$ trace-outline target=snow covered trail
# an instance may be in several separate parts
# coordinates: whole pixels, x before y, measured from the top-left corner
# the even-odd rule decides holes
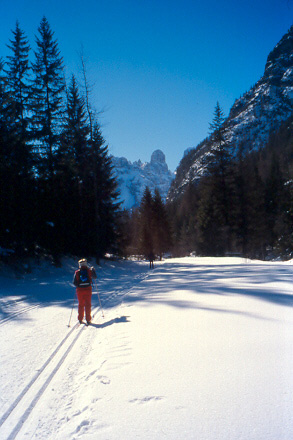
[[[68,326],[68,319],[73,302],[72,293],[75,289],[70,282],[75,268],[71,263],[59,270],[53,269],[48,266],[36,271],[33,276],[16,279],[1,276],[2,289],[0,296],[0,347],[1,353],[0,368],[0,401],[1,405],[0,420],[0,438],[15,439],[23,425],[76,343],[85,327],[76,324],[76,306],[73,319],[74,325],[69,331]],[[129,290],[147,276],[145,264],[127,262],[123,263],[108,263],[98,268],[97,272],[103,280],[98,280],[98,289],[104,308],[111,308],[127,294]],[[94,293],[93,298],[93,317],[100,310],[99,303]],[[69,289],[71,297],[68,301],[68,293]],[[31,312],[38,308],[37,314]],[[44,285],[46,290],[41,291]]]
[[[151,439],[250,440],[289,440],[293,439],[293,325],[292,264],[252,262],[233,258],[186,258],[169,260],[149,272],[145,264],[125,262],[104,266],[99,273],[99,289],[105,309],[105,320],[98,312],[92,326],[64,329],[64,318],[71,311],[66,299],[59,304],[40,301],[40,307],[23,313],[0,326],[1,368],[0,372],[1,404],[0,420],[26,386],[65,337],[69,335],[51,365],[52,370],[45,368],[41,374],[43,383],[36,391],[34,407],[23,399],[9,417],[12,427],[4,423],[0,429],[0,439],[114,440]],[[55,271],[51,279],[51,289],[63,286]],[[51,326],[55,316],[63,317],[62,325]],[[41,283],[46,282],[41,276],[36,279]]]

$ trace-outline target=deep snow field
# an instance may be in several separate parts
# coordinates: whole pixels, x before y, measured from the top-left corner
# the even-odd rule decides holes
[[[58,269],[43,265],[34,269],[32,273],[18,279],[9,274],[1,274],[0,282],[0,440],[79,440],[182,440],[293,440],[293,261],[272,263],[232,258],[201,258],[192,257],[156,262],[154,270],[149,270],[147,262],[104,262],[97,269],[99,291],[104,313],[102,317],[97,294],[93,294],[93,325],[77,325],[77,310],[72,283],[75,262],[67,261]],[[73,305],[70,328],[69,322]]]

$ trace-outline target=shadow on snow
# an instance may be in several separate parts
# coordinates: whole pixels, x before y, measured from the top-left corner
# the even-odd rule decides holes
[[[208,307],[197,302],[177,299],[172,300],[167,293],[171,291],[187,291],[199,295],[223,295],[227,296],[244,295],[284,306],[293,307],[293,301],[292,288],[289,292],[292,281],[292,266],[274,263],[270,264],[235,264],[211,265],[198,264],[183,258],[180,262],[167,261],[150,272],[147,263],[123,261],[113,263],[107,262],[97,268],[99,295],[104,309],[110,309],[121,303],[132,303],[138,301],[151,304],[159,303],[178,308],[192,308],[224,313],[232,313],[241,314],[245,312]],[[3,282],[0,294],[0,319],[4,319],[13,314],[13,305],[21,307],[22,302],[27,305],[40,305],[44,307],[54,305],[71,308],[75,300],[75,289],[71,282],[76,267],[74,265],[37,276],[30,276],[18,281],[2,277]],[[126,317],[122,317],[100,324],[94,324],[98,329],[120,322],[128,322]],[[92,301],[93,308],[99,305],[98,298],[94,293]],[[285,289],[283,283],[288,283]],[[277,291],[281,287],[284,291]]]
[[[109,321],[104,322],[101,324],[91,323],[90,325],[91,327],[95,327],[99,329],[104,328],[105,328],[114,324],[124,323],[131,322],[127,319],[130,317],[126,316],[121,316],[121,317],[109,320]]]
[[[146,295],[145,288],[143,294],[128,298],[130,302],[138,301],[161,302],[179,308],[201,308],[192,301],[181,300],[169,300],[163,297],[165,293],[171,290],[193,292],[194,294],[213,295],[223,295],[227,296],[238,295],[244,295],[280,305],[293,307],[292,280],[292,268],[290,265],[278,264],[246,264],[224,265],[192,265],[187,262],[182,261],[182,263],[171,263],[156,270],[156,278],[151,280],[150,290]],[[285,289],[280,283],[288,283]],[[225,311],[220,309],[214,309],[214,311]],[[279,287],[284,291],[277,291]],[[205,307],[202,309],[213,310]]]

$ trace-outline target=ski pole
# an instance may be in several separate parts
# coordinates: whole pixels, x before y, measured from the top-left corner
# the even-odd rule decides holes
[[[100,307],[102,314],[102,315],[104,319],[104,314],[103,309],[101,303],[99,292],[98,291],[97,282],[95,279],[95,286],[96,288],[99,301]]]
[[[73,304],[71,312],[69,321],[68,326],[69,327],[70,327],[71,317],[72,317],[73,309],[75,304],[76,296],[77,296],[76,292],[75,292]]]

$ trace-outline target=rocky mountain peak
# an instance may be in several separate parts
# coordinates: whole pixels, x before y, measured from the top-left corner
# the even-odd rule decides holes
[[[159,148],[152,153],[150,162],[143,163],[139,160],[132,163],[123,157],[112,157],[113,170],[118,182],[118,188],[121,194],[120,199],[123,208],[130,209],[139,206],[146,185],[153,193],[156,187],[158,189],[163,200],[166,199],[170,186],[174,176],[168,168],[165,155]]]
[[[264,78],[274,78],[275,82],[281,81],[288,68],[292,70],[293,60],[293,24],[288,32],[284,35],[280,41],[270,53],[268,56],[267,61],[265,68]],[[288,75],[287,74],[285,78],[286,80]]]
[[[153,152],[151,156],[151,162],[149,163],[154,164],[158,163],[162,164],[166,164],[166,161],[165,154],[159,149]]]
[[[226,141],[230,144],[235,156],[241,145],[243,153],[247,154],[253,150],[257,150],[265,146],[271,132],[278,130],[282,123],[292,115],[293,107],[293,25],[268,56],[264,74],[254,86],[234,103],[224,124]],[[188,183],[201,177],[204,172],[204,158],[208,156],[211,149],[215,148],[211,137],[209,137],[183,157],[176,171],[176,177],[172,184],[168,198],[172,199],[181,193]]]

